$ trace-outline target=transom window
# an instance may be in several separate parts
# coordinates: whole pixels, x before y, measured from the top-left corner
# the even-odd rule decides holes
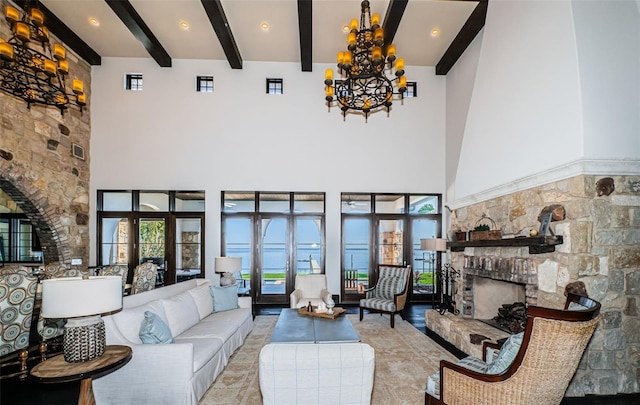
[[[266,81],[266,93],[269,94],[283,94],[283,79],[275,78],[267,78]]]
[[[126,77],[125,82],[125,86],[126,90],[138,91],[142,91],[143,89],[143,75],[141,74],[127,74]]]
[[[197,86],[196,88],[197,92],[210,93],[214,92],[213,91],[213,76],[197,76]]]

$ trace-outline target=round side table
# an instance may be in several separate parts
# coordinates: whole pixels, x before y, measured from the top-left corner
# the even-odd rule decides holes
[[[117,370],[129,362],[132,357],[132,350],[129,346],[119,345],[106,346],[104,355],[89,361],[77,363],[67,363],[64,359],[64,355],[59,355],[44,361],[35,366],[31,371],[31,375],[44,383],[52,383],[69,382],[81,380],[79,400],[77,405],[95,405],[95,401],[92,388],[92,379],[101,377]]]

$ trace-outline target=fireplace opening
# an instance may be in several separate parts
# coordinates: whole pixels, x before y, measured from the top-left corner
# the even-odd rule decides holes
[[[488,324],[509,333],[514,334],[522,331],[526,322],[525,288],[525,284],[515,283],[476,276],[473,281],[473,318]]]

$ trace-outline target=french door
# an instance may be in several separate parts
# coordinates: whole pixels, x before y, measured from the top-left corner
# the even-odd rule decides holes
[[[251,295],[255,304],[288,305],[290,293],[295,289],[295,274],[324,273],[324,259],[325,255],[324,240],[325,229],[324,220],[324,193],[293,193],[223,192],[222,235],[222,244],[221,251],[223,256],[242,257],[242,279],[239,286],[239,294]]]
[[[342,302],[354,303],[364,296],[363,290],[375,285],[377,278],[377,268],[379,264],[402,265],[411,265],[412,273],[408,299],[415,302],[432,302],[434,293],[438,292],[437,281],[434,277],[434,272],[441,263],[439,253],[421,250],[421,239],[434,238],[441,233],[440,195],[342,193]]]

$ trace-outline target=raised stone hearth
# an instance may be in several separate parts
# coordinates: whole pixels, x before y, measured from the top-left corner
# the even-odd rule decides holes
[[[442,315],[437,311],[432,309],[425,310],[426,327],[440,336],[445,337],[447,341],[467,354],[482,359],[482,342],[486,340],[494,342],[500,339],[507,338],[510,334],[487,324],[481,321],[461,316],[454,315],[448,312]],[[478,335],[486,337],[485,339],[473,339],[471,335]]]

